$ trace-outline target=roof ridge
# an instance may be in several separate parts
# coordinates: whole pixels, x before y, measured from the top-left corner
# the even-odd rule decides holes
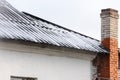
[[[87,37],[94,40],[99,41],[100,41],[100,40],[93,38],[89,36],[83,34],[70,29],[64,27],[54,23],[47,20],[41,18],[33,15],[29,13],[25,12],[21,12],[31,17],[33,17],[38,20],[40,20],[44,22],[46,22],[53,25],[66,30],[72,32],[73,32],[82,36]]]

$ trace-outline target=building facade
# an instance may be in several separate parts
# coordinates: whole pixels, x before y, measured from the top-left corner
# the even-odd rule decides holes
[[[18,11],[7,2],[4,0],[0,0],[0,80],[99,80],[118,80],[118,76],[119,67],[118,65],[119,61],[118,38],[118,11],[113,9],[103,9],[101,12],[101,41],[95,39],[85,35],[66,28],[38,17],[32,15],[28,13]]]

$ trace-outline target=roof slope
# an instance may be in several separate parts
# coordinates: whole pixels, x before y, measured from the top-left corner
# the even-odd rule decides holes
[[[96,52],[100,52],[104,53],[107,51],[103,49],[100,47],[100,43],[99,41],[84,35],[71,30],[65,28],[50,22],[37,17],[33,16],[29,14],[20,12],[11,6],[10,4],[3,0],[0,0],[0,38],[3,39],[21,40],[29,41],[37,43],[43,43],[58,46],[72,48],[83,50],[93,51]]]

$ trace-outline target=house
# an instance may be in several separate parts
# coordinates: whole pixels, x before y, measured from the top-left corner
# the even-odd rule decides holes
[[[90,37],[74,31],[48,21],[32,15],[28,13],[18,11],[7,2],[4,0],[0,0],[0,80],[93,80],[97,79],[102,80],[118,80],[118,70],[119,72],[118,63],[118,39],[117,41],[118,33],[118,11],[113,9],[103,9],[101,12],[101,41],[95,39]]]

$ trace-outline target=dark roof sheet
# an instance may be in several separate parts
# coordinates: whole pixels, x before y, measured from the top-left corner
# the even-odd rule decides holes
[[[27,13],[24,13],[20,12],[11,6],[10,4],[3,0],[0,0],[0,38],[3,39],[21,40],[29,41],[37,43],[43,43],[58,46],[72,48],[83,50],[86,50],[101,53],[106,53],[107,51],[101,47],[100,42],[97,40],[92,38],[76,32],[65,28],[50,22],[40,18],[34,16]]]

